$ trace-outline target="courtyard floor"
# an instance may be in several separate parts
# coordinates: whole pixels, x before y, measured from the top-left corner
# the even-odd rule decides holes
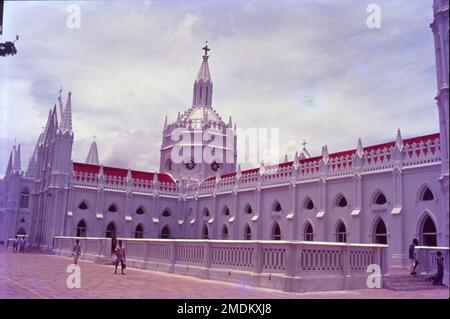
[[[300,293],[287,293],[274,290],[246,286],[238,284],[201,279],[185,276],[144,270],[128,269],[126,275],[113,275],[113,266],[101,265],[86,261],[79,261],[81,276],[81,288],[67,288],[66,281],[69,275],[66,268],[72,263],[72,259],[59,256],[27,253],[23,254],[9,252],[0,247],[0,298],[115,298],[149,298],[202,299],[214,298],[239,299],[249,298],[266,299],[327,299],[331,298],[348,299],[402,299],[406,298],[429,299],[449,299],[449,288],[429,290],[409,291],[394,291],[382,289],[369,289],[349,291],[316,292]]]

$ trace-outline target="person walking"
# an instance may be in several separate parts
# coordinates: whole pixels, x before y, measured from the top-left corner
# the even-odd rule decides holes
[[[415,248],[419,243],[417,239],[415,237],[412,241],[412,244],[410,244],[409,249],[410,268],[410,274],[412,275],[416,275],[416,268],[419,263],[417,260],[417,255],[415,249]]]
[[[77,239],[75,244],[73,248],[73,252],[72,255],[74,258],[74,264],[77,265],[79,257],[80,257],[81,253],[81,246],[78,239]]]
[[[126,259],[125,250],[122,245],[122,240],[120,240],[118,241],[118,245],[116,248],[114,252],[116,256],[115,266],[115,270],[114,274],[117,274],[117,269],[120,262],[121,264],[121,272],[124,276],[125,274],[125,272],[124,271],[126,267]]]
[[[18,248],[19,242],[18,236],[17,235],[13,241],[13,253],[16,253]]]
[[[21,253],[25,253],[26,241],[25,237],[22,237],[19,242],[19,252]]]

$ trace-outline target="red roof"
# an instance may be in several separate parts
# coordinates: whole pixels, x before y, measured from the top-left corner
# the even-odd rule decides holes
[[[100,167],[99,165],[88,164],[84,163],[74,162],[73,165],[73,170],[79,172],[98,174]],[[112,176],[121,177],[125,178],[128,173],[128,169],[119,168],[106,166],[103,166],[103,172],[105,176]],[[145,172],[141,171],[131,170],[131,174],[133,179],[146,180],[153,181],[154,172]],[[171,183],[175,184],[176,183],[172,176],[167,174],[159,173],[157,174],[159,182]]]

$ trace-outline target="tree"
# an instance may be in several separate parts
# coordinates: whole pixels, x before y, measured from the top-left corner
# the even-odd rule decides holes
[[[15,55],[17,52],[17,50],[15,46],[15,42],[20,38],[18,37],[20,36],[16,35],[16,40],[12,42],[11,41],[3,42],[5,43],[0,42],[0,56],[2,56],[4,57],[8,55]]]

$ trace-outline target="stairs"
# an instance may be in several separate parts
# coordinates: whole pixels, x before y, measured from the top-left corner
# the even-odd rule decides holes
[[[385,283],[384,288],[397,291],[425,290],[426,289],[450,289],[446,286],[436,286],[430,281],[427,280],[431,275],[418,274],[414,276],[409,274],[392,274],[386,279]]]

